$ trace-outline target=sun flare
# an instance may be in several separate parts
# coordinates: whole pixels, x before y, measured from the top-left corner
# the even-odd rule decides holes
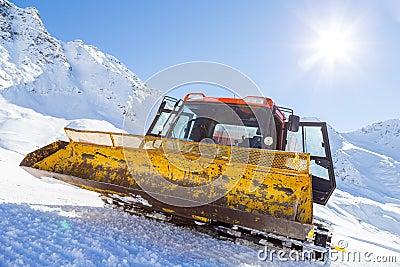
[[[338,20],[331,20],[329,24],[314,24],[313,28],[314,35],[309,42],[308,48],[311,53],[309,55],[303,62],[304,69],[310,69],[316,67],[320,67],[321,71],[331,75],[337,68],[346,66],[347,65],[353,65],[354,55],[356,51],[356,44],[354,36],[354,25],[347,25]]]
[[[318,40],[315,43],[315,52],[319,54],[325,60],[333,63],[337,61],[344,61],[349,60],[351,56],[351,52],[353,48],[353,42],[348,34],[345,30],[335,27],[325,31],[320,31]]]

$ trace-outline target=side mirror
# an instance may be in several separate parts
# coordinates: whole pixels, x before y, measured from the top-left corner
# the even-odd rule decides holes
[[[300,124],[300,117],[296,115],[290,115],[289,117],[288,126],[288,130],[292,132],[298,132]]]

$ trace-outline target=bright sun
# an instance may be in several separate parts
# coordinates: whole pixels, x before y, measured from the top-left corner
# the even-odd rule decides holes
[[[354,40],[354,25],[345,26],[337,20],[332,20],[329,25],[317,27],[316,26],[312,27],[315,35],[313,39],[309,44],[309,48],[312,53],[303,61],[303,65],[307,70],[317,66],[321,67],[321,71],[326,72],[326,74],[332,74],[336,67],[354,64],[353,63],[353,58],[356,48],[356,44]]]
[[[321,31],[319,34],[319,39],[315,43],[315,48],[316,52],[324,59],[330,63],[334,63],[338,61],[345,61],[349,59],[351,55],[351,51],[353,47],[353,43],[350,37],[347,32],[342,29],[340,29],[337,26],[325,31]]]

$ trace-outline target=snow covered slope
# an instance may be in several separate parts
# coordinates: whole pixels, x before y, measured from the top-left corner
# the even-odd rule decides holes
[[[366,251],[375,251],[379,248],[389,250],[381,253],[386,255],[392,252],[399,256],[400,250],[400,162],[398,161],[399,141],[400,120],[390,120],[373,124],[351,133],[339,133],[330,127],[329,132],[330,137],[337,183],[337,188],[326,206],[314,205],[316,216],[329,219],[333,224],[335,229],[335,240],[347,240],[350,249],[360,250],[360,247],[370,248]]]
[[[339,189],[350,191],[360,196],[365,197],[381,202],[391,202],[400,204],[400,165],[399,148],[400,150],[400,120],[397,119],[373,124],[356,131],[349,133],[339,134],[331,131],[331,135],[333,139],[340,140],[340,145],[334,149],[335,165],[335,173],[340,180]]]
[[[357,131],[351,133],[343,134],[344,137],[349,140],[356,145],[362,148],[367,148],[372,149],[376,152],[380,154],[385,154],[389,156],[396,161],[400,161],[400,155],[399,151],[400,145],[400,119],[393,119],[382,122],[372,124]]]
[[[55,117],[71,119],[87,118],[105,120],[109,121],[117,127],[122,129],[123,115],[134,121],[135,125],[142,126],[148,112],[147,108],[154,102],[159,93],[147,88],[144,83],[115,57],[105,54],[95,47],[79,41],[64,43],[52,37],[43,24],[39,14],[35,8],[22,9],[5,0],[0,0],[0,93],[11,102],[24,107],[29,107],[40,113]],[[133,107],[128,109],[127,104],[129,100]]]

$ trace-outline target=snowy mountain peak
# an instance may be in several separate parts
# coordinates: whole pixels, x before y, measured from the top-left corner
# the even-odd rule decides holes
[[[1,30],[0,47],[1,52],[0,61],[0,90],[17,85],[25,85],[35,81],[40,75],[56,66],[60,70],[66,72],[70,67],[67,59],[63,53],[62,44],[48,33],[44,25],[36,8],[30,7],[25,9],[19,8],[7,1],[2,1],[0,5],[0,26]],[[28,86],[27,90],[37,91],[43,91],[38,88],[35,90],[35,86]]]
[[[5,0],[0,0],[0,94],[12,103],[32,109],[43,114],[70,119],[76,119],[85,118],[107,120],[121,129],[124,115],[142,130],[148,110],[145,106],[137,107],[149,98],[149,102],[154,102],[158,93],[147,88],[143,82],[122,63],[114,57],[104,53],[94,46],[88,45],[80,40],[63,43],[50,35],[43,24],[38,11],[34,8],[20,8]],[[128,109],[128,104],[134,108]]]
[[[362,133],[366,135],[371,134],[373,134],[379,132],[379,135],[383,136],[386,135],[390,135],[394,137],[399,137],[400,135],[400,119],[390,119],[392,120],[388,120],[372,124],[362,128],[359,130],[355,131],[355,133]]]
[[[115,73],[115,74],[128,79],[131,84],[134,91],[139,88],[146,88],[145,84],[141,80],[116,58],[110,55],[103,53],[100,49],[95,46],[86,44],[81,40],[75,40],[64,45],[64,49],[68,48],[75,49],[76,54],[81,56],[84,52],[88,57],[91,57],[93,62],[101,65],[110,72]]]
[[[356,131],[349,133],[342,134],[344,136],[355,144],[361,147],[366,148],[366,147],[371,148],[376,152],[381,154],[385,154],[398,161],[400,161],[399,149],[400,149],[400,119],[393,119],[391,120],[383,121],[366,126]]]
[[[29,7],[24,9],[20,8],[9,2],[5,0],[0,0],[0,13],[1,27],[6,30],[2,32],[3,36],[3,40],[10,41],[24,37],[29,36],[33,32],[37,32],[44,35],[50,36],[42,21],[39,13],[37,9],[33,7]]]
[[[332,150],[336,176],[338,180],[346,182],[344,183],[339,183],[338,187],[343,189],[356,186],[365,188],[362,190],[358,189],[358,194],[380,201],[384,201],[380,196],[384,195],[392,198],[397,199],[400,193],[398,186],[400,182],[400,158],[399,154],[400,142],[400,119],[395,119],[372,124],[356,131],[350,133],[332,134],[334,140],[335,145]]]

